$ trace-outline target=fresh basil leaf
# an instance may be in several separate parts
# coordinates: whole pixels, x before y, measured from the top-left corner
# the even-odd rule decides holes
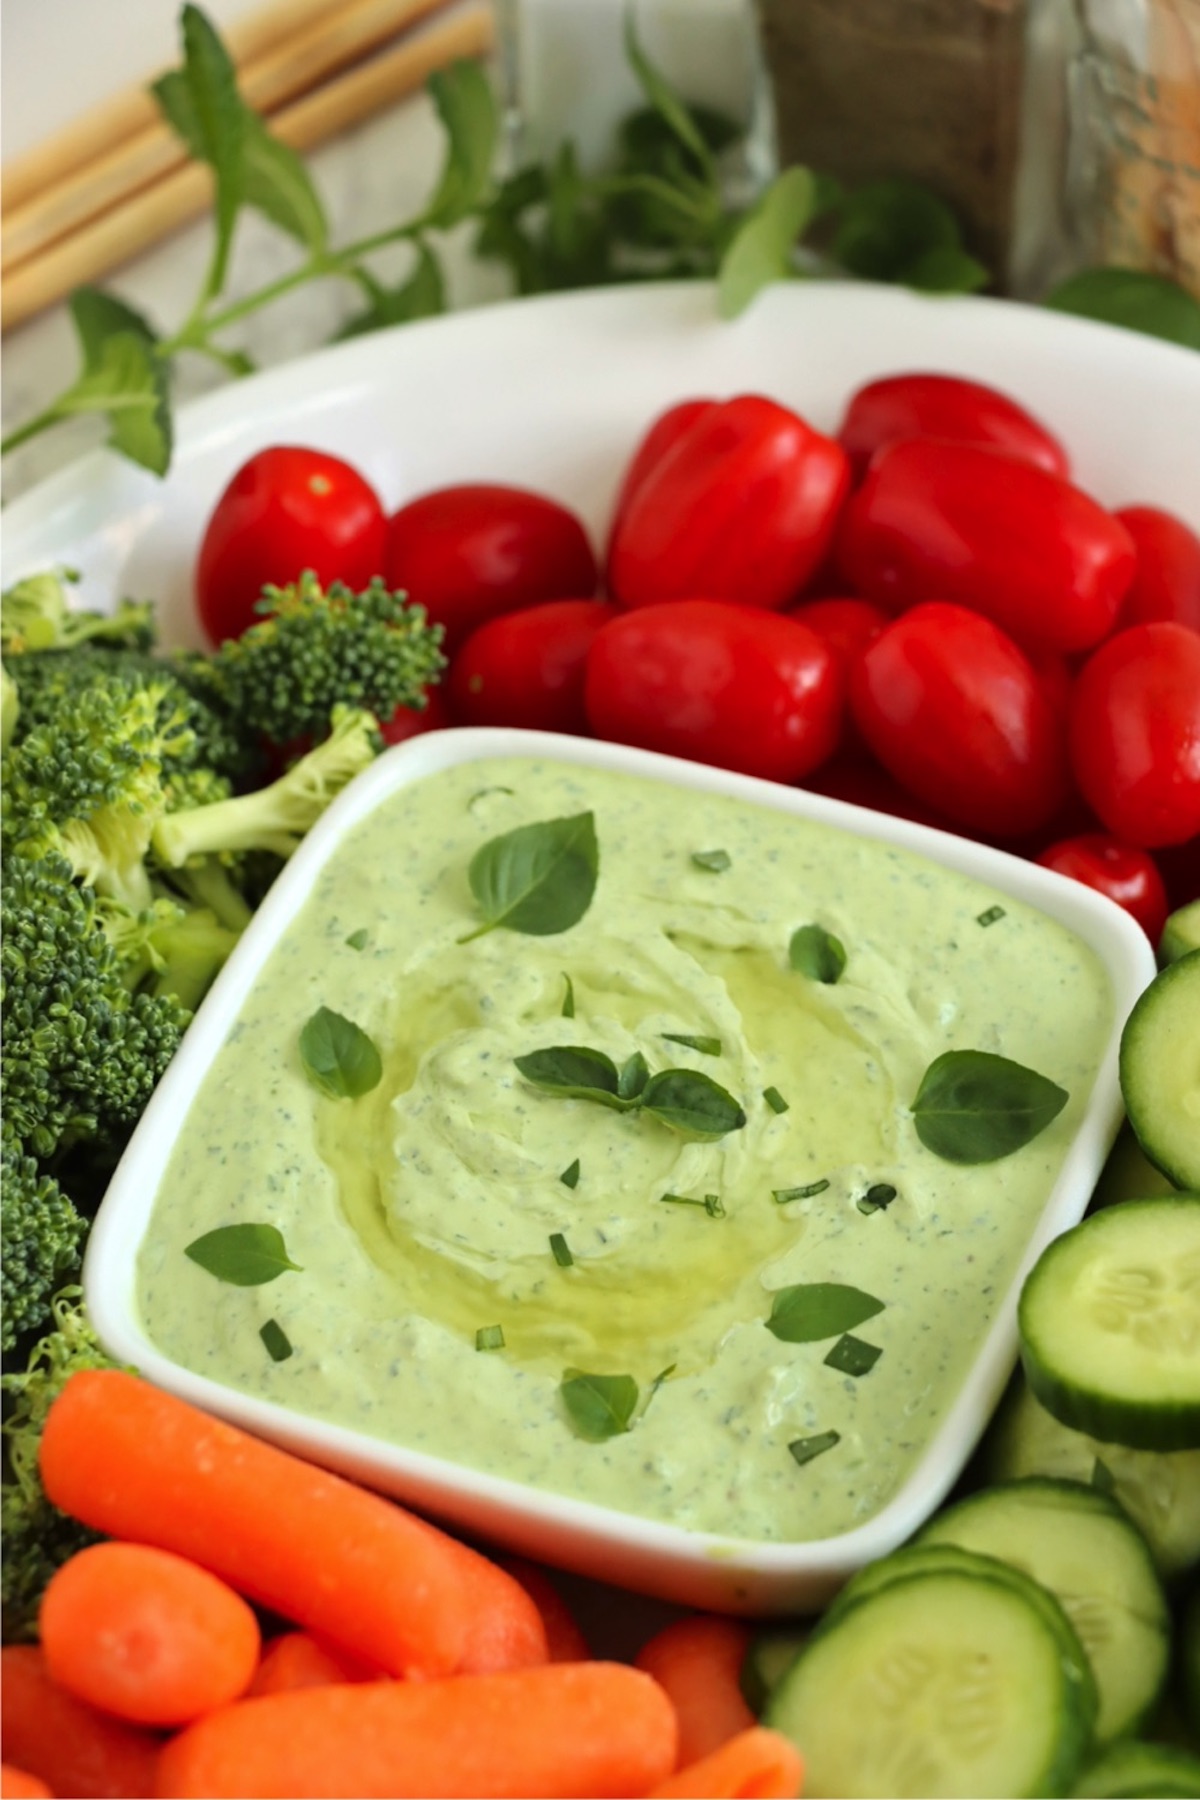
[[[806,167],[789,168],[776,178],[739,225],[723,255],[718,272],[718,313],[727,320],[743,313],[764,287],[794,274],[792,259],[796,244],[815,213],[817,193],[815,179]]]
[[[747,1115],[733,1096],[709,1077],[699,1072],[679,1069],[668,1069],[651,1077],[642,1092],[640,1102],[642,1110],[683,1135],[700,1140],[714,1140],[744,1126]]]
[[[920,1142],[944,1160],[965,1165],[996,1161],[1023,1147],[1046,1128],[1068,1102],[1068,1092],[1038,1072],[988,1051],[947,1051],[935,1059],[925,1072],[911,1110]]]
[[[649,1078],[649,1067],[645,1057],[640,1051],[635,1051],[627,1058],[620,1071],[618,1082],[618,1092],[621,1098],[629,1100],[637,1100],[642,1094]]]
[[[572,978],[564,972],[565,991],[562,1003],[560,1016],[570,1018],[575,1017],[575,999]]]
[[[731,866],[731,859],[727,851],[719,849],[709,851],[693,852],[690,859],[693,865],[702,870],[712,873],[726,872]]]
[[[857,1210],[866,1215],[886,1209],[897,1197],[897,1189],[891,1183],[880,1183],[871,1185],[856,1202]]]
[[[1042,300],[1047,308],[1149,334],[1191,349],[1200,349],[1200,301],[1172,280],[1148,272],[1120,267],[1101,267],[1079,272],[1060,283]]]
[[[633,7],[628,7],[625,16],[625,48],[626,58],[650,105],[674,135],[687,149],[705,173],[711,175],[713,163],[709,145],[684,102],[661,73],[651,62],[642,49],[636,33]]]
[[[845,969],[847,959],[844,947],[839,939],[817,924],[809,924],[795,929],[789,943],[789,964],[792,969],[802,973],[810,979],[826,984],[835,984]]]
[[[591,1442],[601,1442],[628,1431],[638,1400],[638,1385],[630,1375],[605,1376],[568,1368],[564,1373],[560,1386],[560,1394],[575,1434]]]
[[[719,1056],[722,1052],[721,1038],[712,1036],[669,1033],[660,1033],[664,1040],[690,1048],[700,1054]]]
[[[581,1168],[580,1158],[576,1158],[560,1175],[559,1179],[561,1183],[571,1189],[577,1187],[580,1178]]]
[[[105,315],[109,297],[87,288],[72,296],[71,307],[84,350],[85,368],[77,380],[55,403],[55,412],[63,416],[93,412],[104,414],[109,422],[109,446],[156,475],[164,474],[170,462],[173,439],[167,366],[154,352],[154,341],[134,315],[135,325],[103,331],[104,316],[114,321],[127,310],[114,303]]]
[[[371,1039],[357,1024],[323,1005],[306,1023],[300,1034],[299,1047],[304,1071],[312,1085],[330,1098],[358,1098],[376,1088],[382,1076],[382,1065],[379,1053]]]
[[[937,249],[955,250],[961,248],[961,234],[955,215],[941,199],[919,184],[901,179],[889,179],[867,183],[844,196],[837,207],[833,251],[837,260],[851,273],[869,280],[902,281],[921,255]]]
[[[788,1444],[788,1450],[797,1464],[802,1466],[836,1446],[840,1439],[840,1435],[835,1429],[794,1440]]]
[[[215,178],[214,213],[216,248],[208,279],[208,294],[217,295],[224,286],[235,223],[244,198],[244,145],[251,113],[238,94],[235,67],[214,27],[198,6],[185,3],[180,16],[184,66],[152,84],[152,90],[166,119],[193,156],[212,167]]]
[[[415,243],[416,262],[408,278],[396,288],[386,288],[363,266],[354,272],[372,296],[369,308],[347,321],[338,334],[339,340],[346,340],[384,327],[439,315],[447,310],[445,283],[440,262],[423,239]]]
[[[286,1334],[275,1319],[269,1319],[260,1328],[259,1335],[272,1360],[277,1363],[289,1359],[294,1353],[292,1345]]]
[[[781,1341],[797,1343],[817,1341],[851,1331],[853,1327],[884,1310],[884,1303],[857,1288],[844,1284],[823,1282],[793,1285],[776,1291],[773,1296],[771,1314],[765,1322],[767,1328]]]
[[[248,110],[243,125],[242,170],[245,202],[314,253],[324,252],[328,243],[328,224],[324,208],[304,161],[294,150],[272,134],[257,114]]]
[[[281,1232],[272,1225],[247,1223],[217,1228],[204,1234],[185,1247],[185,1255],[222,1282],[245,1287],[265,1285],[287,1271],[299,1271],[299,1266],[289,1259]]]
[[[879,1348],[846,1332],[837,1342],[824,1358],[824,1363],[840,1372],[857,1379],[869,1373],[884,1352]]]
[[[986,286],[990,279],[989,272],[982,263],[958,246],[938,246],[923,252],[902,268],[899,277],[906,286],[921,292],[952,294],[976,292]]]
[[[599,860],[593,813],[589,812],[522,826],[486,842],[473,856],[467,872],[471,890],[484,915],[485,923],[459,941],[466,942],[499,927],[537,936],[557,934],[573,926],[588,911],[595,889]]]
[[[443,230],[461,222],[479,206],[488,191],[499,131],[498,107],[489,77],[480,63],[472,59],[460,59],[430,76],[427,86],[448,138],[446,158],[435,194],[425,213],[423,223]]]
[[[514,1058],[515,1065],[525,1079],[540,1090],[562,1097],[596,1101],[622,1111],[631,1103],[620,1095],[618,1071],[614,1062],[603,1052],[587,1046],[553,1046]]]

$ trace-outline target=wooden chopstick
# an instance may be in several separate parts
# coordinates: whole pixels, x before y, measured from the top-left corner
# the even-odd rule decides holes
[[[4,269],[0,293],[3,330],[8,331],[86,282],[94,281],[203,212],[212,200],[211,173],[199,164],[185,162],[23,263]],[[295,149],[302,152],[367,119],[421,86],[432,72],[459,58],[488,55],[494,42],[491,6],[482,1],[414,31],[390,49],[339,75],[269,117],[270,130]]]
[[[4,258],[13,267],[186,162],[185,150],[143,87],[107,106],[19,164],[4,177]],[[285,8],[272,7],[269,20],[259,18],[254,51],[239,65],[239,88],[247,103],[267,115],[391,41],[401,29],[449,2],[445,0],[288,0]],[[29,192],[29,163],[41,161],[43,174],[38,186]],[[279,37],[283,12],[292,16],[292,29]]]

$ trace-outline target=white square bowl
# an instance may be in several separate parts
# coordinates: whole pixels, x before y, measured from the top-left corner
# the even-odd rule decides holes
[[[1021,1281],[1043,1246],[1082,1216],[1121,1117],[1116,1058],[1120,1023],[1155,970],[1149,942],[1127,915],[1087,889],[1014,857],[961,838],[794,789],[619,746],[536,733],[460,730],[431,734],[387,752],[334,803],[276,882],[199,1012],[135,1132],[92,1230],[84,1269],[85,1296],[98,1333],[114,1355],[137,1366],[146,1377],[193,1403],[496,1543],[592,1577],[691,1606],[754,1614],[816,1609],[856,1568],[902,1544],[946,1496],[986,1424],[1016,1357],[1015,1309]],[[1100,1051],[1099,1069],[1061,1169],[969,1368],[915,1467],[881,1511],[842,1534],[811,1541],[765,1543],[661,1522],[513,1481],[295,1411],[193,1372],[163,1353],[145,1332],[136,1301],[135,1263],[179,1130],[211,1064],[267,960],[351,829],[405,784],[462,763],[514,755],[651,777],[688,793],[724,795],[924,856],[1052,916],[1096,952],[1112,984],[1113,1025]]]

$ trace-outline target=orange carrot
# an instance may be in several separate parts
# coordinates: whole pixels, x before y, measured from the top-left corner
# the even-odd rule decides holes
[[[676,1758],[676,1724],[670,1703],[653,1679],[623,1664],[589,1662],[422,1681],[333,1686],[242,1700],[187,1727],[166,1745],[159,1765],[159,1800],[313,1800],[322,1797],[416,1797],[420,1800],[576,1800],[641,1796],[673,1768]]]
[[[224,1582],[183,1557],[145,1545],[107,1541],[79,1550],[58,1569],[44,1591],[39,1614],[39,1636],[51,1677],[78,1698],[120,1718],[145,1725],[181,1725],[243,1695],[259,1663],[260,1635],[257,1619],[249,1605]]]
[[[497,1558],[501,1567],[518,1581],[533,1600],[541,1616],[546,1637],[548,1659],[553,1662],[575,1662],[588,1660],[591,1656],[591,1649],[569,1606],[551,1577],[542,1567],[522,1557],[508,1555]]]
[[[111,1536],[148,1543],[190,1558],[246,1595],[392,1674],[446,1675],[460,1667],[474,1624],[474,1597],[455,1541],[388,1500],[217,1419],[123,1370],[89,1370],[73,1374],[50,1409],[41,1442],[40,1465],[45,1491],[58,1507]]]
[[[427,1529],[440,1541],[441,1551],[458,1565],[469,1608],[466,1636],[455,1673],[482,1674],[541,1665],[548,1661],[547,1634],[536,1601],[516,1579],[493,1560],[428,1525]]]
[[[40,1779],[9,1763],[0,1763],[0,1800],[53,1800],[51,1789]]]
[[[653,1636],[634,1657],[635,1665],[654,1676],[670,1697],[679,1717],[681,1766],[696,1762],[733,1736],[758,1724],[740,1689],[740,1671],[752,1634],[751,1627],[735,1619],[697,1613],[672,1622]]]
[[[5,1760],[45,1783],[52,1793],[84,1800],[140,1800],[153,1794],[160,1739],[148,1732],[104,1715],[58,1686],[50,1677],[41,1649],[31,1645],[10,1645],[0,1651],[0,1732]]]
[[[650,1791],[649,1800],[792,1800],[802,1792],[803,1760],[794,1745],[781,1733],[757,1725],[734,1736],[710,1753],[669,1776]]]
[[[308,1633],[289,1630],[279,1635],[266,1646],[247,1692],[249,1696],[372,1679],[374,1673]]]

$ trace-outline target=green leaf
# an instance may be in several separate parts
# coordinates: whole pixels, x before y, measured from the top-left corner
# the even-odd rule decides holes
[[[739,225],[722,258],[718,274],[718,310],[721,318],[733,318],[743,312],[766,286],[793,274],[792,255],[798,240],[812,218],[816,209],[817,191],[814,175],[805,167],[788,168],[776,178]]]
[[[560,1393],[572,1427],[577,1435],[591,1442],[601,1442],[628,1431],[638,1400],[638,1385],[630,1375],[605,1376],[568,1368],[564,1373],[560,1386]]]
[[[829,1366],[853,1378],[859,1378],[870,1372],[883,1353],[881,1348],[847,1333],[842,1336],[822,1360]]]
[[[564,972],[563,976],[565,988],[561,1009],[561,1017],[571,1018],[575,1017],[575,1000],[573,984],[570,975]]]
[[[635,28],[633,5],[627,5],[625,15],[625,55],[651,107],[689,152],[704,171],[711,176],[713,163],[709,144],[684,102],[642,50]]]
[[[247,1223],[218,1228],[204,1234],[185,1247],[185,1254],[221,1282],[244,1287],[265,1285],[287,1271],[299,1271],[299,1266],[289,1259],[281,1232],[272,1225]]]
[[[835,984],[845,969],[847,957],[841,941],[819,925],[809,924],[795,929],[789,943],[789,964],[791,968],[820,983]]]
[[[301,1030],[299,1045],[302,1064],[311,1084],[330,1098],[359,1098],[377,1086],[382,1076],[382,1064],[378,1050],[370,1038],[356,1023],[322,1005]]]
[[[763,1099],[770,1109],[777,1114],[781,1114],[790,1110],[789,1103],[775,1086],[770,1086],[764,1090]]]
[[[365,269],[356,270],[358,277],[367,285],[372,296],[372,304],[363,312],[356,315],[343,326],[337,336],[343,341],[382,328],[442,314],[447,308],[445,284],[440,262],[423,239],[415,243],[416,260],[412,271],[406,280],[395,288],[385,288]]]
[[[252,114],[238,94],[235,68],[217,32],[198,6],[185,3],[180,16],[185,65],[151,85],[164,116],[193,156],[212,167],[215,178],[214,215],[217,246],[207,284],[210,295],[223,289],[236,218],[245,197],[244,147]]]
[[[620,1071],[618,1082],[618,1093],[622,1099],[633,1100],[640,1098],[649,1078],[649,1067],[645,1057],[640,1051],[635,1051],[627,1058]]]
[[[632,1104],[619,1094],[619,1077],[616,1065],[605,1053],[587,1046],[552,1046],[515,1058],[515,1065],[526,1080],[539,1089],[563,1098],[574,1098],[595,1101],[622,1111]]]
[[[285,1333],[276,1320],[270,1319],[263,1324],[259,1332],[260,1337],[272,1360],[277,1363],[289,1359],[293,1354],[293,1346]]]
[[[249,111],[245,119],[242,158],[245,202],[315,254],[325,250],[328,240],[328,224],[323,206],[305,163],[293,149],[271,134],[258,115]]]
[[[965,1165],[996,1161],[1023,1147],[1046,1128],[1068,1102],[1068,1092],[1039,1073],[1005,1057],[985,1052],[969,1050],[944,1052],[927,1068],[912,1107],[916,1131],[923,1145],[944,1160]]]
[[[575,1158],[569,1166],[560,1174],[559,1179],[561,1183],[571,1189],[577,1187],[580,1177],[581,1169],[580,1158]]]
[[[360,952],[369,942],[369,933],[366,927],[355,930],[345,940],[346,946]]]
[[[1200,301],[1170,279],[1143,271],[1118,267],[1101,267],[1076,273],[1053,288],[1043,302],[1048,308],[1141,332],[1193,349],[1200,349]]]
[[[961,234],[955,214],[941,199],[919,184],[900,178],[867,183],[843,197],[835,209],[836,225],[833,247],[835,257],[851,273],[870,280],[903,282],[922,256],[936,250],[961,250]]]
[[[709,851],[693,852],[690,857],[693,865],[702,870],[712,873],[726,872],[731,866],[731,859],[727,851],[722,848]]]
[[[576,924],[591,904],[598,872],[599,854],[592,812],[521,826],[486,843],[473,856],[467,873],[471,889],[486,922],[459,942],[467,942],[498,926],[536,936],[557,934]]]
[[[719,1056],[722,1052],[721,1038],[712,1036],[669,1033],[660,1033],[664,1040],[690,1048],[700,1054]]]
[[[906,286],[922,292],[951,294],[976,292],[988,284],[990,276],[985,266],[959,246],[939,246],[923,252],[902,268],[900,276]]]
[[[897,1197],[897,1189],[891,1183],[879,1183],[871,1185],[856,1202],[857,1210],[866,1215],[885,1210]]]
[[[56,411],[63,415],[93,412],[104,414],[109,422],[109,445],[118,452],[157,475],[165,474],[171,459],[173,440],[167,365],[155,354],[155,338],[143,319],[131,309],[96,289],[82,288],[71,295],[70,310],[83,349],[84,367],[79,379],[56,401]]]
[[[767,1328],[781,1341],[797,1343],[817,1341],[851,1331],[853,1327],[884,1310],[884,1303],[853,1286],[825,1282],[792,1285],[773,1294],[771,1314],[765,1322]]]
[[[840,1434],[834,1430],[824,1432],[793,1440],[788,1445],[788,1450],[797,1464],[802,1466],[836,1446],[840,1439]]]
[[[424,214],[423,223],[444,230],[462,221],[480,206],[488,192],[498,136],[499,118],[495,96],[487,72],[478,61],[462,59],[432,74],[427,85],[448,137],[446,158],[435,194]]]
[[[733,1096],[705,1074],[691,1070],[668,1069],[650,1078],[641,1094],[641,1108],[662,1123],[686,1136],[703,1141],[715,1140],[745,1125],[746,1114]]]

